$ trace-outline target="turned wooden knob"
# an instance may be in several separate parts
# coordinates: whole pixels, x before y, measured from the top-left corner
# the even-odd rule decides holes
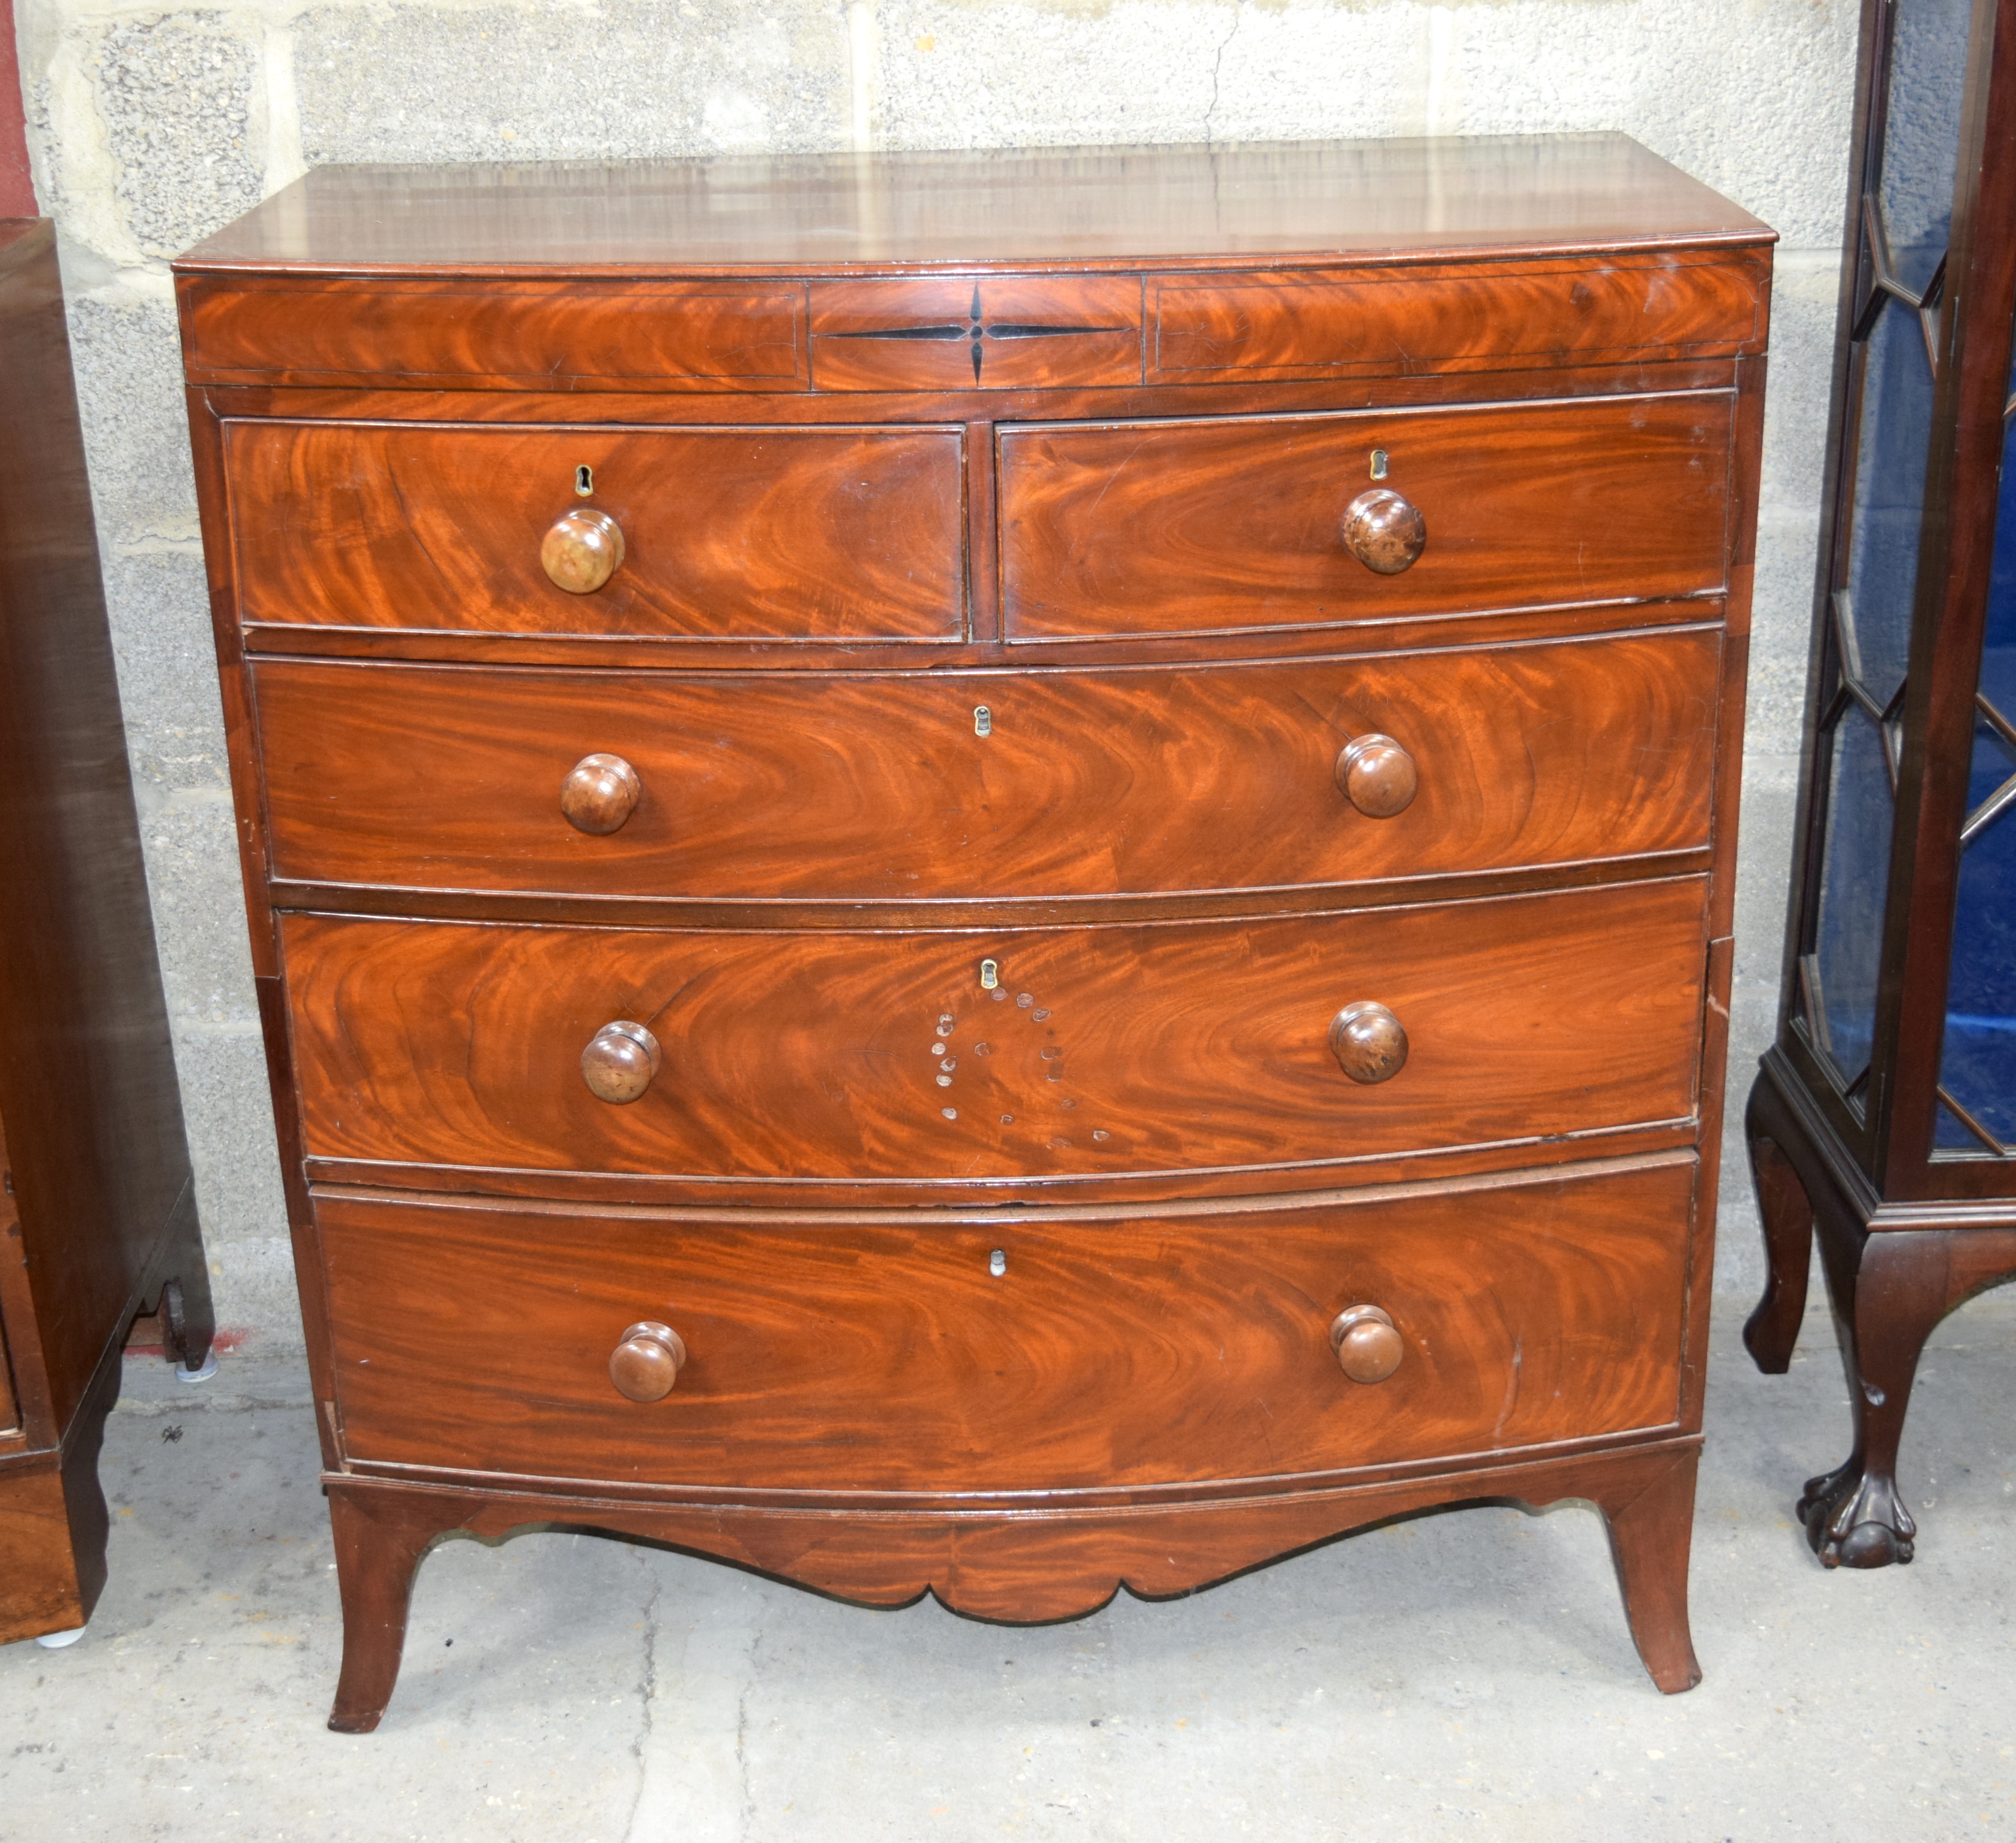
[[[580,1064],[583,1078],[592,1092],[603,1101],[619,1104],[633,1102],[643,1096],[659,1071],[662,1059],[660,1045],[653,1033],[641,1024],[619,1020],[601,1027],[581,1053]]]
[[[1391,818],[1406,808],[1415,797],[1419,781],[1415,761],[1406,749],[1388,736],[1373,733],[1353,740],[1337,756],[1334,772],[1337,785],[1357,809],[1368,816],[1380,819]]]
[[[589,834],[607,835],[619,830],[635,811],[643,793],[641,780],[634,768],[621,757],[612,754],[595,753],[585,757],[570,771],[561,784],[560,802],[563,815],[575,829]]]
[[[542,543],[539,558],[546,574],[558,587],[572,594],[583,595],[596,592],[606,584],[624,560],[625,545],[621,530],[614,520],[602,511],[582,506],[564,513],[549,528]]]
[[[677,1333],[664,1323],[646,1320],[630,1326],[610,1358],[608,1373],[618,1392],[632,1402],[650,1402],[662,1399],[672,1391],[679,1373],[687,1360],[687,1348]]]
[[[1363,1000],[1345,1006],[1334,1019],[1329,1031],[1329,1046],[1344,1072],[1355,1082],[1373,1085],[1391,1078],[1405,1066],[1409,1052],[1408,1037],[1398,1017],[1383,1004]]]
[[[1345,1374],[1356,1383],[1374,1384],[1384,1380],[1395,1372],[1404,1355],[1404,1341],[1388,1312],[1374,1305],[1357,1305],[1345,1310],[1333,1321],[1330,1331],[1331,1345]]]
[[[1372,488],[1359,494],[1345,509],[1342,526],[1345,543],[1355,557],[1369,569],[1382,574],[1396,574],[1410,567],[1423,553],[1427,539],[1426,522],[1419,509],[1400,494],[1388,488]]]

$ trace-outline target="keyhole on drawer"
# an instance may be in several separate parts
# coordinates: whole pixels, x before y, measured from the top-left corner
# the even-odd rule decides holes
[[[1383,449],[1373,449],[1370,453],[1370,477],[1375,481],[1382,481],[1388,477],[1388,452]]]
[[[975,707],[974,714],[974,725],[976,736],[985,738],[991,735],[992,725],[992,715],[989,706],[981,705]]]
[[[984,959],[980,966],[980,980],[983,989],[994,991],[997,989],[999,983],[998,963],[992,959]]]
[[[1006,1274],[1007,1262],[1005,1251],[996,1248],[991,1252],[988,1261],[988,1271],[993,1277],[1001,1277]]]
[[[592,496],[594,490],[593,468],[585,463],[577,467],[575,477],[574,489],[578,495],[585,498]]]

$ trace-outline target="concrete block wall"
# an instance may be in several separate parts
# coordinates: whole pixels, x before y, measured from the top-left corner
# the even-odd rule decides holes
[[[626,158],[740,151],[1622,129],[1726,193],[1781,231],[1746,772],[1732,1114],[1772,1027],[1796,764],[1852,101],[1858,0],[249,0],[209,7],[123,0],[18,0],[17,30],[38,193],[60,227],[109,595],[179,1065],[222,1316],[281,1352],[298,1341],[274,1143],[249,974],[166,259],[313,165],[333,162]],[[1761,1272],[1754,1211],[1738,1159],[1726,1168],[1718,1283],[1747,1290]]]

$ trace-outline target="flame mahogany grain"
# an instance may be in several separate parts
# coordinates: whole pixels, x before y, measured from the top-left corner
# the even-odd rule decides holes
[[[1718,355],[1755,349],[1762,334],[1769,263],[1704,254],[1694,257],[1528,265],[1420,265],[1402,272],[1280,271],[1228,277],[1157,275],[1147,281],[1151,381],[1222,381],[1496,366],[1513,358],[1556,365],[1661,350]]]
[[[1030,1173],[1060,1176],[1293,1164],[1681,1119],[1694,1114],[1705,950],[1703,880],[1692,878],[1474,902],[1251,921],[982,933],[650,932],[285,916],[282,930],[308,1153],[311,1156],[763,1178],[878,1177],[892,1184]],[[583,1046],[612,1018],[635,1018],[664,1042],[665,1064],[642,1100],[613,1108],[588,1092],[577,1067]],[[1375,1088],[1348,1081],[1327,1044],[1338,1009],[1372,999],[1405,1019],[1412,1049],[1406,1071]],[[980,961],[998,959],[1003,1002],[981,986]]]
[[[654,1488],[974,1497],[1186,1485],[1235,1496],[1260,1480],[1517,1450],[1678,1424],[1680,1281],[1696,1172],[1684,1156],[1635,1172],[1405,1197],[1373,1207],[1328,1203],[1240,1215],[933,1226],[680,1223],[323,1196],[315,1206],[330,1286],[337,1399],[350,1462],[527,1476],[553,1469],[556,1439],[572,1475]],[[639,1319],[674,1326],[689,1355],[669,1395],[644,1407],[610,1384],[610,1351]],[[1376,1301],[1405,1340],[1406,1360],[1377,1389],[1354,1385],[1340,1372],[1330,1326],[1344,1308]],[[535,1366],[518,1326],[541,1326]]]
[[[258,974],[337,1539],[345,1654],[332,1726],[366,1732],[391,1696],[414,1566],[434,1535],[556,1522],[649,1536],[878,1606],[922,1594],[995,1619],[1067,1618],[1130,1590],[1176,1594],[1383,1517],[1441,1503],[1589,1499],[1604,1514],[1640,1655],[1663,1690],[1697,1682],[1685,1603],[1727,1009],[1730,905],[1772,232],[1627,141],[1577,138],[810,157],[603,167],[317,171],[177,265],[200,492]],[[626,559],[592,594],[565,596],[538,569],[541,535],[576,505],[618,521]],[[1345,509],[1374,488],[1419,507],[1426,544],[1402,572],[1377,576],[1345,547]],[[1348,1080],[1324,1038],[1352,1003],[1388,1005],[1409,1034],[1406,1065],[1375,1087]],[[691,1362],[664,1400],[625,1401],[607,1366],[627,1328],[660,1323],[689,1343]],[[619,1105],[589,1092],[581,1052],[618,1019],[662,1042],[650,1087]],[[642,795],[614,831],[570,825],[558,790],[594,755],[631,764]],[[1345,1376],[1328,1331],[1354,1305],[1393,1315],[1402,1361],[1374,1387]],[[1335,778],[1351,743],[1393,740],[1349,790]]]
[[[437,279],[366,282],[274,277],[247,280],[227,290],[187,281],[180,283],[185,352],[191,369],[221,382],[233,377],[318,386],[361,383],[394,373],[405,388],[465,384],[476,378],[497,387],[534,390],[788,391],[806,387],[804,285],[680,283],[658,279],[612,285],[547,280],[504,283]]]
[[[1097,673],[625,676],[265,661],[255,670],[275,874],[307,882],[632,896],[996,898],[1336,884],[1687,851],[1708,843],[1719,630],[1705,627],[1564,643],[1273,664]],[[1391,819],[1368,819],[1337,789],[1336,759],[1355,739],[1382,732],[1404,743],[1419,779],[1413,801]],[[583,758],[612,754],[632,768],[644,793],[620,826],[590,836],[566,823],[554,791]],[[407,745],[420,732],[430,739],[423,769]],[[974,710],[986,706],[991,734],[976,736]]]
[[[242,617],[280,623],[556,634],[668,635],[777,639],[855,636],[914,641],[962,639],[964,605],[961,432],[957,429],[761,429],[455,428],[305,422],[231,421],[224,435]],[[555,519],[577,506],[576,469],[593,472],[594,505],[621,527],[625,559],[607,585],[588,595],[570,594],[546,578],[540,546]]]
[[[1010,640],[1211,632],[1549,603],[1719,593],[1726,580],[1732,397],[1719,391],[1511,405],[1007,428],[999,434],[1004,628]],[[1370,572],[1347,549],[1340,527],[1347,508],[1368,483],[1373,450],[1389,455],[1388,488],[1405,495],[1426,517],[1426,549],[1402,574]]]

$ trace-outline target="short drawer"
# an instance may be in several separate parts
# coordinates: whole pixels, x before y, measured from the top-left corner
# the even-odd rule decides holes
[[[989,932],[634,930],[286,916],[282,930],[306,1150],[315,1158],[783,1181],[981,1180],[1314,1165],[1431,1149],[1568,1136],[1693,1118],[1705,951],[1702,879],[1693,878],[1336,916]],[[1352,1004],[1383,1006],[1406,1035],[1406,1065],[1382,1080],[1352,1079],[1330,1046],[1334,1019]],[[659,1066],[639,1098],[614,1103],[589,1091],[581,1059],[636,1062],[614,1024],[645,1026],[659,1046]]]
[[[1359,883],[1698,849],[1708,841],[1720,630],[1694,628],[1606,639],[1283,665],[1015,674],[611,675],[265,660],[254,668],[274,867],[279,877],[313,883],[629,896],[907,899],[1099,895]]]
[[[529,391],[801,391],[806,387],[805,285],[794,281],[686,282],[661,279],[600,281],[578,275],[558,279],[361,277],[240,273],[224,276],[182,276],[177,283],[187,369],[192,382],[405,389],[491,387]],[[378,224],[387,223],[412,196],[409,189],[369,212]]]
[[[1151,382],[1189,383],[1376,376],[1618,361],[1636,355],[1725,356],[1762,348],[1769,297],[1769,259],[1748,251],[1678,252],[1553,261],[1402,265],[1384,268],[1152,275],[1147,279]]]
[[[608,429],[230,420],[223,427],[239,616],[247,624],[481,633],[729,640],[957,641],[964,621],[963,437],[959,430],[826,428]],[[621,561],[600,586],[579,593],[556,583],[545,564],[549,532],[570,516],[620,535]]]
[[[1431,409],[1015,427],[999,435],[1004,626],[1010,640],[1051,641],[1331,625],[1518,607],[1665,599],[1719,592],[1726,581],[1732,395],[1720,391]],[[1405,549],[1366,548],[1394,573],[1370,567],[1352,547],[1351,532],[1409,523],[1395,497],[1418,514],[1424,540],[1410,565]]]
[[[331,1308],[337,1404],[348,1461],[672,1487],[977,1493],[1207,1485],[1508,1451],[1675,1424],[1694,1161],[1687,1155],[1618,1172],[1341,1199],[1229,1215],[928,1224],[691,1222],[643,1211],[600,1215],[322,1195],[316,1207]],[[687,1352],[669,1395],[642,1402],[618,1394],[609,1362],[631,1326],[666,1325]],[[1351,1380],[1331,1348],[1334,1319],[1367,1305],[1391,1319],[1399,1362],[1381,1381]]]

